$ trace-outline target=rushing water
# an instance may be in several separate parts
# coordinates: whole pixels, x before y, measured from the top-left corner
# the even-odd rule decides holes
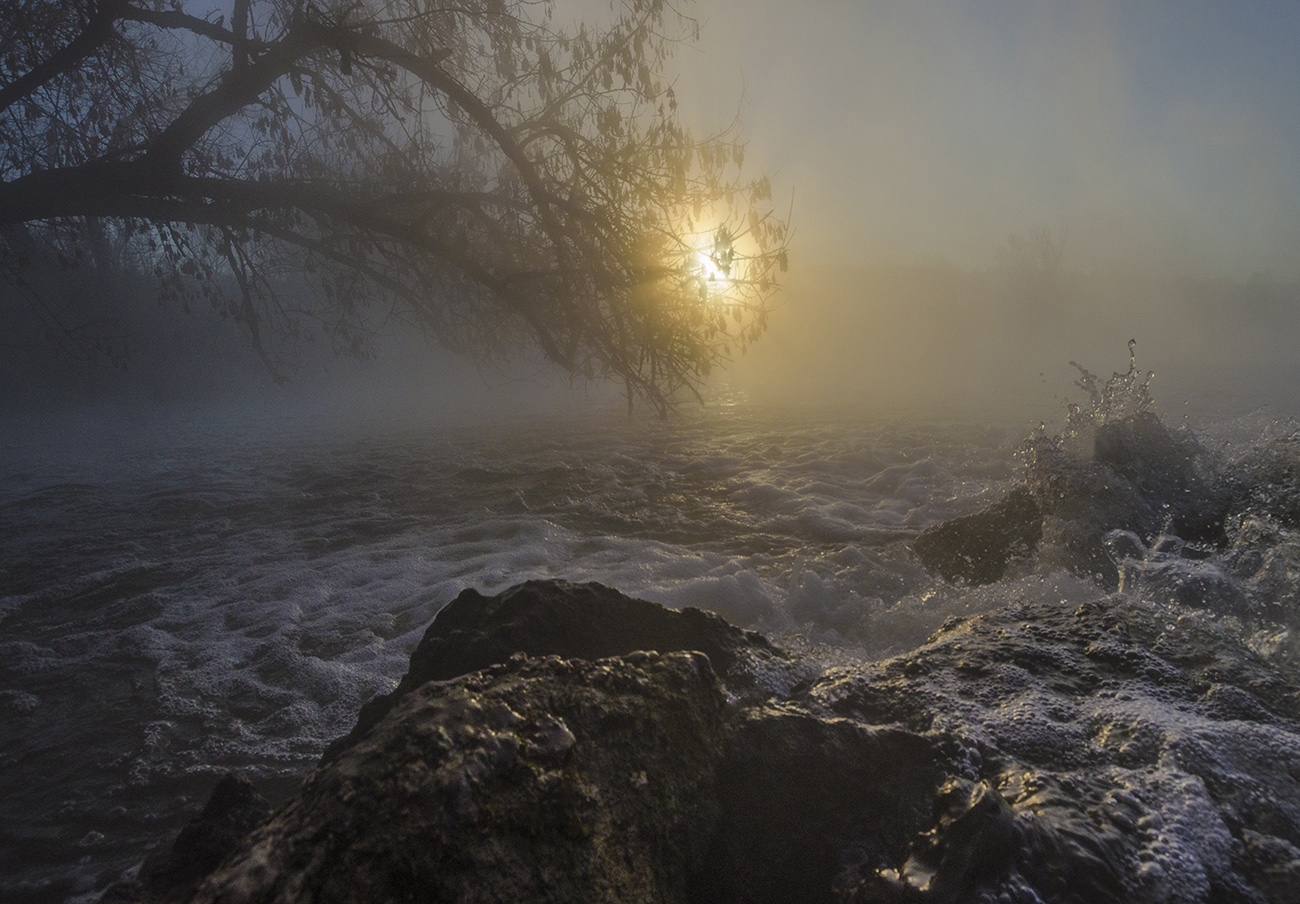
[[[270,792],[288,788],[353,721],[360,705],[403,675],[409,652],[434,614],[466,586],[491,591],[537,576],[596,581],[673,606],[697,605],[791,642],[833,647],[858,656],[885,656],[921,643],[945,618],[1032,597],[1070,601],[1097,592],[1091,584],[1060,572],[1027,573],[982,589],[952,588],[923,571],[906,545],[923,528],[997,500],[1018,475],[1015,451],[1025,431],[828,418],[770,418],[725,411],[651,424],[599,417],[505,428],[312,439],[309,435],[207,427],[53,457],[42,444],[10,445],[0,466],[0,900],[53,901],[91,892],[133,865],[193,812],[222,771],[241,769]]]

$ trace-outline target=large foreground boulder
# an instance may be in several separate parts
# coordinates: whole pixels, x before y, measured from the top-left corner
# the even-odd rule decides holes
[[[597,661],[519,658],[450,682],[428,682],[407,694],[364,738],[312,775],[299,794],[249,837],[242,850],[212,875],[194,899],[198,902],[436,902],[560,902],[683,901],[718,822],[715,771],[723,738],[725,696],[706,658],[694,653],[644,654]]]
[[[697,901],[774,904],[796,901],[806,904],[834,904],[842,890],[844,874],[865,867],[870,870],[902,861],[912,838],[931,827],[934,795],[948,768],[942,736],[866,724],[858,720],[812,713],[802,702],[787,700],[756,705],[736,713],[728,746],[719,770],[720,825],[710,850]]]
[[[599,583],[573,583],[561,580],[536,580],[517,585],[490,597],[468,588],[439,612],[412,654],[408,672],[394,691],[376,698],[361,709],[356,728],[325,750],[324,761],[329,762],[367,733],[401,698],[428,681],[448,679],[504,662],[516,653],[592,660],[648,649],[661,652],[702,651],[733,693],[763,692],[761,676],[774,670],[763,668],[783,656],[761,635],[732,626],[718,615],[693,608],[672,610],[648,601],[632,598]]]

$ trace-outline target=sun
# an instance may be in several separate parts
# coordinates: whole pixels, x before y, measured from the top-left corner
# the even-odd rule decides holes
[[[735,277],[734,270],[736,254],[733,236],[725,226],[720,226],[714,231],[702,233],[694,253],[694,275],[707,284],[712,284],[721,288],[731,283]]]

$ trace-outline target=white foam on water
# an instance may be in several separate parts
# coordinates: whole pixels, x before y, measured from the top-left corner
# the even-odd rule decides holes
[[[308,770],[328,742],[349,729],[361,704],[401,678],[411,650],[437,611],[468,586],[491,593],[532,577],[594,580],[666,605],[708,608],[744,626],[879,657],[916,647],[947,619],[1034,599],[1081,603],[1096,587],[1064,573],[1022,574],[986,588],[953,587],[925,573],[905,545],[920,529],[997,500],[1017,476],[1007,435],[969,427],[748,419],[730,415],[658,425],[566,422],[499,432],[324,439],[299,430],[264,436],[206,426],[189,434],[111,445],[114,455],[81,457],[10,448],[0,458],[0,631],[0,706],[15,714],[0,731],[0,755],[10,776],[0,815],[16,834],[47,835],[67,849],[91,829],[124,842],[93,848],[95,869],[126,865],[194,806],[217,772],[234,767],[267,779],[285,779]]]

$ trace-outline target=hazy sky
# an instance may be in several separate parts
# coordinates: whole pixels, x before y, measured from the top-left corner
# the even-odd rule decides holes
[[[679,95],[696,130],[726,124],[738,110],[750,160],[778,174],[777,190],[794,193],[799,255],[867,263],[945,259],[966,267],[991,264],[1005,235],[1038,224],[1069,230],[1066,265],[1081,269],[1135,265],[1241,278],[1262,270],[1284,279],[1300,278],[1300,8],[1296,0],[1060,0],[894,0],[887,2],[836,0],[705,0],[691,7],[704,24],[701,40],[678,53]]]

